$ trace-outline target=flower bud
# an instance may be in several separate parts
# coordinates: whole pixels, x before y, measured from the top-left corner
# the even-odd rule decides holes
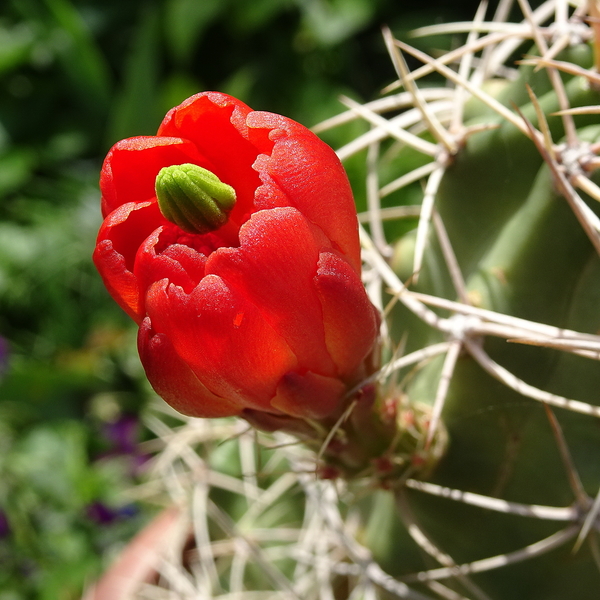
[[[379,317],[361,282],[361,259],[356,210],[349,182],[336,153],[305,127],[285,117],[251,109],[237,99],[215,92],[204,92],[189,99],[168,113],[155,136],[134,137],[117,143],[108,154],[101,174],[102,208],[105,219],[98,236],[94,260],[110,293],[139,326],[138,344],[141,359],[153,389],[178,411],[196,417],[241,416],[268,429],[304,432],[307,424],[325,418],[324,432],[351,404],[355,388],[377,367]],[[166,227],[165,217],[176,225]],[[210,166],[213,173],[197,165]]]

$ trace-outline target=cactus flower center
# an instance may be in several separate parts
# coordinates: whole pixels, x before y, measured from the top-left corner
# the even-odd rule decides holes
[[[235,189],[224,183],[213,173],[195,164],[186,163],[162,168],[156,177],[155,188],[159,208],[164,217],[188,233],[202,234],[217,230],[227,222],[229,213],[233,209],[236,199]]]

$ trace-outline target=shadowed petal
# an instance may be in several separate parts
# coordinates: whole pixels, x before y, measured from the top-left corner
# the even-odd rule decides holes
[[[316,273],[320,249],[328,246],[328,241],[311,226],[298,210],[286,207],[256,213],[240,230],[240,248],[220,248],[209,257],[206,266],[206,273],[215,273],[224,279],[228,285],[242,294],[263,313],[264,317],[287,342],[303,367],[327,375],[334,374],[335,368],[326,348],[321,304],[314,290],[313,279]]]
[[[185,415],[197,417],[220,417],[237,415],[243,407],[229,399],[222,398],[209,391],[198,378],[187,364],[176,353],[170,340],[166,335],[154,332],[149,318],[145,318],[140,327],[138,335],[138,350],[149,381],[156,392],[160,396],[176,410]]]
[[[113,298],[130,317],[139,324],[142,317],[140,310],[140,294],[136,279],[132,272],[127,269],[124,257],[115,250],[111,239],[97,242],[93,255],[93,260],[103,280],[105,286]]]
[[[243,296],[228,287],[226,283],[217,276],[207,275],[189,296],[180,288],[163,281],[153,284],[147,295],[147,309],[155,330],[169,336],[177,353],[190,367],[207,388],[216,395],[228,398],[251,408],[270,408],[269,402],[282,375],[297,366],[297,360],[284,340],[264,319],[261,313]]]
[[[94,262],[108,290],[121,307],[139,324],[144,315],[143,302],[138,283],[134,275],[135,258],[140,246],[148,236],[165,222],[155,202],[137,203],[129,203],[119,207],[106,218],[100,229],[93,257]]]
[[[302,375],[294,372],[290,372],[285,374],[277,388],[277,392],[271,403],[273,407],[286,414],[303,418],[319,419],[328,416],[338,408],[341,398],[347,388],[340,380],[332,377],[327,377],[310,372]]]
[[[317,274],[314,281],[323,309],[323,318],[327,348],[338,368],[339,376],[343,378],[351,376],[371,350],[377,336],[379,325],[377,312],[368,298],[360,278],[343,258],[332,253],[325,252],[320,255]]]

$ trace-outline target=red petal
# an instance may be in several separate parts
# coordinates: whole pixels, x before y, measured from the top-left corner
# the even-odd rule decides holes
[[[260,183],[258,175],[252,168],[258,152],[249,140],[245,120],[251,109],[239,100],[218,92],[205,92],[191,97],[168,113],[158,130],[158,136],[176,136],[192,141],[197,147],[200,153],[208,158],[214,166],[213,172],[224,182],[232,186],[236,191],[236,205],[230,216],[233,221],[242,223],[253,209],[254,193]]]
[[[143,315],[143,309],[140,302],[138,283],[133,274],[136,254],[140,245],[154,230],[165,222],[155,203],[148,202],[139,204],[131,203],[121,206],[110,214],[103,223],[98,234],[97,242],[93,257],[94,262],[107,288],[113,297],[131,317],[139,323]]]
[[[155,178],[162,167],[174,164],[193,163],[212,170],[210,162],[200,155],[196,147],[188,141],[175,137],[153,137],[136,137],[123,140],[113,146],[105,159],[101,173],[100,184],[102,195],[102,212],[104,217],[121,205],[131,202],[145,202],[155,197]]]
[[[150,234],[168,223],[160,212],[156,202],[147,202],[143,203],[129,203],[120,207],[111,213],[104,221],[99,231],[98,242],[102,239],[110,239],[113,243],[115,250],[124,257],[128,270],[133,271],[136,255],[141,245]]]
[[[163,231],[160,227],[152,233],[142,244],[136,256],[134,273],[141,290],[146,290],[155,282],[164,279],[183,288],[186,293],[190,293],[203,277],[206,260],[206,256],[188,246],[176,243],[170,245],[161,253],[156,253],[156,246],[160,241],[160,236]]]
[[[343,395],[347,390],[346,386],[337,378],[326,377],[310,372],[303,375],[293,372],[288,372],[282,379],[277,389],[276,395],[272,401],[272,406],[284,413],[302,418],[321,419],[333,413],[340,405]]]
[[[318,233],[296,209],[286,207],[258,212],[240,229],[240,248],[220,248],[208,257],[206,272],[219,275],[226,283],[258,308],[275,330],[281,334],[297,357],[301,368],[329,375],[336,371],[326,347],[321,304],[312,285],[320,250],[329,243]]]
[[[324,252],[319,259],[318,270],[314,281],[322,306],[327,348],[338,368],[340,377],[346,378],[351,377],[367,355],[372,349],[378,334],[378,313],[369,300],[360,278],[343,258],[332,253]]]
[[[278,381],[284,373],[297,367],[297,362],[288,345],[265,321],[259,311],[242,296],[233,291],[217,276],[207,275],[190,295],[185,294],[182,289],[164,281],[153,285],[147,295],[147,309],[155,330],[168,336],[178,354],[190,367],[206,387],[216,395],[228,398],[249,408],[269,408]]]
[[[218,396],[210,392],[199,380],[191,369],[176,353],[170,340],[166,335],[153,332],[150,318],[145,318],[140,327],[138,335],[138,350],[148,378],[156,393],[176,410],[185,415],[197,417],[219,417],[238,415],[242,408],[230,400]]]
[[[247,123],[250,128],[262,128],[271,129],[269,137],[274,144],[271,153],[266,147],[260,151],[271,156],[260,156],[254,166],[267,186],[276,184],[287,198],[290,206],[294,206],[310,221],[319,226],[338,249],[345,254],[356,272],[360,272],[360,251],[356,210],[350,185],[341,163],[331,148],[305,127],[285,117],[269,113],[255,111],[248,115]]]
[[[105,286],[113,298],[133,320],[139,323],[142,317],[139,307],[139,290],[136,279],[131,271],[127,269],[124,257],[114,249],[112,241],[106,239],[97,242],[93,255],[93,260],[103,280]]]

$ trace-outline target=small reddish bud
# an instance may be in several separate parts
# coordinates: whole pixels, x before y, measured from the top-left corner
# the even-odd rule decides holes
[[[328,480],[333,480],[338,479],[341,475],[341,471],[337,468],[333,466],[329,465],[323,465],[318,468],[317,476],[321,479]]]
[[[391,458],[383,456],[377,458],[373,460],[374,465],[378,475],[385,475],[389,474],[393,471],[394,467],[394,463],[389,459]]]
[[[427,463],[426,458],[419,454],[413,454],[411,457],[411,461],[412,465],[418,468],[421,467]]]

